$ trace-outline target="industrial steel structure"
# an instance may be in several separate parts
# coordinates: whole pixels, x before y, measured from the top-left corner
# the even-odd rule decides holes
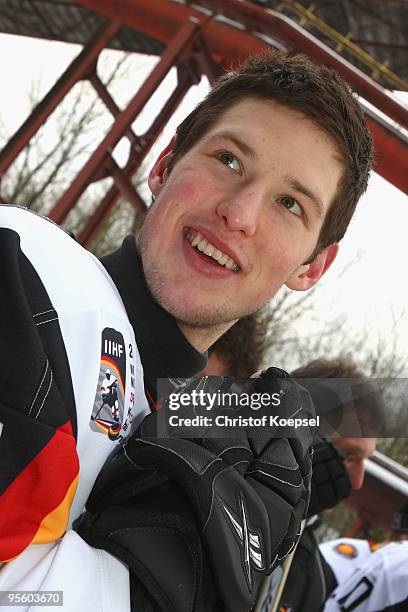
[[[124,196],[136,209],[144,208],[144,203],[131,180],[170,117],[189,89],[204,75],[211,81],[232,63],[270,45],[292,52],[304,52],[316,61],[335,68],[346,78],[363,100],[369,103],[366,107],[367,121],[374,136],[377,153],[376,171],[403,191],[408,191],[407,166],[408,157],[406,132],[402,128],[408,127],[408,110],[400,104],[378,83],[284,13],[288,6],[301,15],[306,9],[298,2],[246,2],[239,0],[198,0],[194,2],[174,0],[0,0],[0,30],[85,44],[82,51],[72,63],[0,153],[0,178],[4,174],[32,137],[78,81],[88,79],[113,116],[111,128],[48,215],[58,223],[63,223],[67,215],[90,184],[108,176],[113,177],[114,183],[78,237],[85,246],[96,234],[120,196]],[[160,60],[125,108],[120,110],[97,74],[98,57],[105,46],[160,56]],[[130,127],[172,67],[177,67],[178,84],[145,134],[136,134]],[[130,141],[130,153],[126,164],[120,168],[110,153],[123,137]],[[309,9],[309,18],[316,30],[316,18]],[[331,26],[327,26],[324,35],[328,38]],[[282,10],[270,9],[272,5]]]

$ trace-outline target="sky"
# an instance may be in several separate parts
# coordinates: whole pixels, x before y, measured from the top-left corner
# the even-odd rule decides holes
[[[408,197],[374,173],[370,181],[367,193],[361,200],[346,236],[341,243],[339,256],[327,274],[318,293],[319,308],[324,312],[347,312],[348,334],[364,325],[372,329],[388,330],[395,315],[406,309],[407,315],[397,324],[402,350],[408,357],[408,284],[406,271],[408,222]],[[29,112],[28,93],[33,83],[39,84],[39,91],[46,92],[81,49],[80,46],[0,34],[0,73],[3,86],[0,101],[0,117],[10,135],[18,128]],[[136,92],[137,86],[147,75],[156,60],[143,56],[134,56],[125,78],[116,92],[116,101],[121,106]],[[208,84],[204,81],[191,91],[188,99],[171,119],[154,151],[166,144],[180,120],[188,113],[207,91]],[[143,132],[151,116],[149,109],[154,108],[174,81],[175,75],[171,74],[155,98],[151,100],[133,126],[136,132]],[[126,158],[127,146],[124,142],[114,153],[119,163]],[[104,51],[104,62],[112,64],[115,60],[116,52]],[[356,261],[345,274],[341,275],[342,270],[352,261]],[[407,98],[402,98],[408,104]]]

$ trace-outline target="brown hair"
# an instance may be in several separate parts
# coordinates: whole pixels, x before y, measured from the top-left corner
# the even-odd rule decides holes
[[[345,357],[341,357],[334,359],[329,359],[319,358],[314,360],[305,366],[300,367],[292,372],[292,376],[299,378],[342,378],[349,379],[353,378],[358,379],[364,379],[366,378],[363,373],[352,359]]]
[[[239,320],[212,345],[209,349],[209,355],[213,352],[217,353],[227,364],[227,374],[236,378],[246,379],[259,370],[264,354],[266,346],[269,317],[267,310],[261,310]]]
[[[326,413],[326,419],[331,410],[336,417],[345,407],[338,398],[335,384],[333,388],[333,393],[329,393],[327,388],[320,387],[314,379],[341,379],[342,384],[347,386],[353,399],[353,409],[358,418],[362,433],[366,437],[376,437],[382,434],[385,426],[385,406],[383,396],[379,385],[367,378],[351,358],[341,357],[332,360],[321,358],[315,360],[304,366],[293,371],[291,375],[295,378],[305,379],[300,383],[309,390],[318,410],[322,414]],[[354,437],[353,430],[342,434],[346,437]]]
[[[335,71],[322,65],[318,66],[302,55],[287,56],[276,50],[269,50],[264,55],[252,57],[234,71],[221,76],[206,97],[186,118],[177,129],[177,139],[173,148],[174,156],[170,162],[169,169],[208,132],[225,111],[243,99],[250,97],[271,101],[303,113],[333,139],[344,161],[345,171],[337,195],[326,215],[312,259],[325,247],[340,240],[344,235],[359,199],[366,189],[373,158],[372,138],[366,126],[363,112],[350,88]]]

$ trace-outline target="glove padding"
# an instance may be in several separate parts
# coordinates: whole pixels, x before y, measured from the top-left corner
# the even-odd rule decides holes
[[[272,438],[266,428],[260,431],[237,429],[233,437],[221,439],[204,434],[200,439],[157,438],[157,412],[147,417],[116,458],[100,474],[88,501],[86,514],[77,527],[79,534],[92,545],[104,548],[125,561],[142,581],[147,591],[166,611],[193,612],[221,609],[236,612],[247,612],[254,605],[261,580],[291,551],[299,536],[301,520],[306,515],[310,489],[312,432],[307,427],[296,430],[296,438]],[[284,398],[278,410],[279,416],[312,417],[314,413],[309,394],[281,370],[271,368],[246,384],[246,391],[272,393],[278,390]],[[176,575],[163,586],[163,559],[172,559],[167,570]],[[225,392],[227,378],[219,379]],[[188,577],[186,569],[189,563],[193,565]]]
[[[308,518],[325,510],[334,507],[350,495],[352,490],[349,475],[343,458],[332,443],[320,437],[314,444],[314,451],[312,465],[313,471],[311,483],[311,496],[307,516]]]

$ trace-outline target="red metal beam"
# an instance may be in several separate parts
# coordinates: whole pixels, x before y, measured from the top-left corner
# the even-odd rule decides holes
[[[42,100],[35,108],[31,114],[8,142],[0,154],[0,178],[33,136],[43,124],[75,84],[82,79],[87,77],[91,69],[95,64],[98,56],[121,26],[119,22],[115,21],[107,23],[98,30],[88,43]]]
[[[144,203],[137,192],[131,181],[131,179],[127,174],[116,162],[110,155],[105,163],[105,164],[109,173],[113,178],[122,195],[131,203],[135,210],[141,212],[145,207]]]
[[[195,45],[198,48],[199,52],[194,55],[200,69],[200,73],[206,75],[208,79],[211,84],[219,77],[224,73],[222,66],[219,62],[215,62],[210,53],[208,49],[206,44],[201,35],[197,37]]]
[[[251,53],[261,52],[265,47],[265,43],[261,40],[253,37],[245,28],[238,30],[220,21],[215,21],[209,17],[207,13],[170,0],[78,0],[79,3],[93,10],[110,18],[115,14],[115,18],[140,31],[167,44],[171,41],[182,24],[190,18],[194,18],[201,24],[203,36],[214,60],[221,63],[226,67],[239,60],[243,60]]]
[[[93,240],[99,232],[103,224],[112,210],[120,195],[121,194],[115,184],[105,195],[95,212],[91,216],[86,225],[77,236],[77,241],[84,246],[88,246]]]
[[[201,21],[203,28],[203,36],[211,53],[227,67],[233,62],[265,47],[265,43],[256,37],[257,32],[271,35],[278,38],[292,51],[303,51],[317,61],[336,69],[353,87],[362,96],[401,125],[408,126],[408,110],[391,97],[384,89],[362,72],[288,17],[272,10],[266,10],[254,4],[237,0],[195,0],[193,4],[213,11],[213,20],[194,8],[169,0],[78,0],[84,5],[111,18],[115,16],[135,28],[166,43],[173,37],[175,32],[185,20],[192,16]],[[236,21],[238,26],[227,25],[215,19],[218,14]],[[239,25],[243,26],[245,30],[239,29]],[[252,45],[248,38],[252,39]]]
[[[125,168],[128,176],[132,176],[136,173],[138,169],[171,116],[179,105],[193,82],[191,73],[187,70],[179,67],[178,74],[178,84],[155,119],[147,132],[139,138],[144,147],[138,154],[134,154],[129,160]],[[78,242],[84,246],[88,246],[99,231],[119,197],[120,193],[116,185],[113,185],[104,197],[95,213],[89,220],[87,224],[78,236]]]
[[[259,33],[269,35],[281,41],[292,51],[302,51],[318,62],[335,68],[353,87],[360,95],[402,126],[408,126],[408,110],[389,95],[387,91],[312,35],[285,16],[274,11],[264,9],[251,3],[234,0],[195,0],[194,7],[199,5],[214,12],[212,16],[188,6],[177,3],[172,0],[80,0],[80,3],[110,17],[114,15],[132,27],[164,42],[171,40],[179,26],[190,18],[197,19],[202,27],[201,34],[212,59],[228,66],[235,61],[246,58],[249,54],[260,52],[267,44],[258,37]],[[370,118],[370,125],[377,140],[376,147],[378,156],[381,160],[377,168],[380,173],[384,172],[384,177],[405,190],[405,172],[402,168],[408,159],[408,151],[405,139],[400,137],[398,133],[388,130],[374,118]],[[396,164],[387,163],[390,151],[398,151],[400,163]],[[217,20],[221,13],[226,18],[236,20],[237,26]]]
[[[100,98],[104,103],[107,108],[115,118],[120,114],[121,110],[116,103],[103,83],[96,72],[90,76],[89,80]],[[126,131],[126,135],[133,146],[140,149],[140,143],[138,138],[131,128]]]
[[[169,0],[77,0],[82,4],[92,8],[114,20],[108,23],[98,31],[23,125],[0,153],[0,177],[76,82],[88,77],[115,118],[110,130],[72,184],[49,214],[57,222],[62,222],[88,185],[101,177],[110,153],[122,137],[127,135],[133,144],[129,161],[124,169],[112,168],[117,180],[129,199],[139,206],[140,200],[138,193],[129,189],[130,177],[135,173],[176,104],[184,95],[193,79],[204,73],[212,80],[217,74],[220,62],[226,67],[233,62],[244,59],[250,54],[262,51],[267,43],[259,36],[266,35],[271,44],[278,39],[290,50],[303,51],[316,60],[335,67],[354,87],[361,95],[403,125],[408,125],[408,111],[388,95],[386,91],[288,18],[273,11],[266,11],[258,6],[236,0],[195,0],[195,6],[206,8],[206,12]],[[95,73],[98,55],[121,26],[122,21],[169,45],[161,60],[125,110],[121,111]],[[377,171],[403,191],[408,191],[405,168],[408,155],[406,139],[388,127],[374,114],[369,113],[368,122],[374,135],[378,161]],[[139,138],[131,129],[131,124],[168,72],[186,53],[196,60],[196,69],[190,64],[188,78],[184,73],[184,82],[177,87],[148,132]],[[121,193],[115,184],[105,197],[95,217],[81,233],[81,242],[89,240],[117,200]],[[222,21],[225,17],[234,22]]]
[[[145,145],[141,154],[141,161],[145,157],[167,123],[181,102],[192,85],[196,83],[194,74],[188,69],[188,65],[182,63],[178,67],[178,80],[177,85],[152,123],[150,127],[140,138]]]
[[[126,109],[122,111],[113,124],[110,130],[66,192],[59,200],[48,216],[57,223],[61,223],[92,180],[93,175],[103,164],[107,153],[112,150],[127,131],[139,113],[171,68],[178,61],[191,45],[198,30],[198,23],[189,19],[169,44],[163,54],[161,59],[140,89],[130,102]]]
[[[367,115],[367,124],[373,135],[374,139],[376,154],[376,160],[375,171],[403,192],[408,194],[407,150],[408,150],[407,144],[399,138],[392,137],[389,128]]]
[[[385,89],[310,33],[286,16],[271,10],[266,11],[260,7],[248,2],[243,3],[236,0],[198,0],[198,4],[208,6],[219,7],[226,15],[244,22],[253,24],[252,28],[260,27],[262,32],[266,30],[282,39],[293,51],[300,50],[315,60],[336,69],[353,87],[356,92],[404,127],[408,127],[408,110],[388,94]]]

